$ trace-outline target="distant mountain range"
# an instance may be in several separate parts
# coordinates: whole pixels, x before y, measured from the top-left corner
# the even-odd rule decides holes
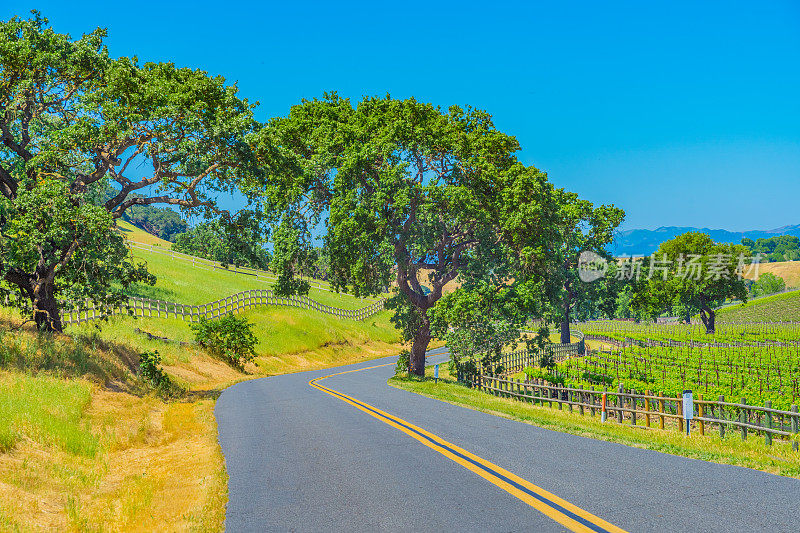
[[[751,239],[766,238],[783,235],[792,235],[800,237],[800,225],[789,225],[770,230],[754,230],[742,232],[736,232],[720,229],[669,226],[665,227],[660,227],[654,230],[636,229],[618,232],[610,250],[615,256],[628,255],[649,255],[656,251],[661,243],[683,233],[691,231],[706,233],[716,242],[740,243],[741,239],[746,237]]]

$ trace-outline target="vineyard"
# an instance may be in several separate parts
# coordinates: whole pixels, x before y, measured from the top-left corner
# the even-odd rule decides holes
[[[800,324],[755,324],[723,325],[714,336],[702,334],[701,326],[679,324],[665,325],[604,321],[579,325],[587,340],[599,339],[618,347],[609,351],[591,350],[585,355],[568,359],[558,364],[554,372],[559,381],[570,387],[600,387],[632,389],[640,393],[650,392],[679,397],[682,390],[689,389],[707,399],[717,399],[722,396],[738,400],[743,397],[748,403],[762,405],[768,400],[777,409],[787,409],[800,399]]]
[[[708,345],[749,345],[791,343],[800,342],[800,323],[789,322],[777,323],[758,322],[743,324],[719,324],[714,334],[707,334],[702,324],[663,324],[641,323],[622,321],[603,320],[584,323],[578,326],[588,339],[607,340],[616,343],[650,345],[666,344],[671,345],[693,344]]]

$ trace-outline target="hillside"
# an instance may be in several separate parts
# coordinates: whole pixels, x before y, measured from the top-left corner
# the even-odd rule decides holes
[[[160,246],[168,249],[172,247],[172,243],[145,231],[124,220],[117,220],[117,227],[119,231],[125,235],[128,240],[151,245]]]
[[[787,288],[793,288],[800,287],[800,261],[784,261],[786,262],[762,263],[759,266],[759,275],[766,273],[771,273],[784,279]],[[746,275],[746,278],[753,279],[756,273],[752,272]]]
[[[149,247],[133,247],[131,251],[134,257],[146,261],[150,272],[156,276],[158,280],[155,286],[140,285],[130,291],[130,295],[194,305],[203,304],[245,290],[270,288],[271,282],[275,279],[273,273],[263,272],[256,276],[234,272],[234,270],[211,266],[214,262],[205,260],[194,263],[184,255],[170,252],[171,244],[125,222],[120,222],[119,227],[129,242],[149,245]],[[375,299],[363,299],[331,291],[330,286],[327,282],[319,280],[310,280],[312,287],[308,296],[321,303],[345,309],[354,309],[363,307],[375,301]]]
[[[344,320],[314,311],[281,307],[268,307],[243,313],[254,325],[254,332],[259,341],[256,362],[250,371],[258,373],[278,373],[318,368],[336,363],[342,364],[397,351],[400,336],[389,321],[390,312],[384,311],[364,321]],[[270,278],[246,275],[220,268],[212,270],[168,253],[160,253],[159,248],[168,249],[169,243],[157,238],[130,224],[122,223],[121,228],[130,242],[153,244],[153,250],[131,249],[134,257],[146,261],[148,270],[158,278],[155,286],[139,285],[130,290],[131,295],[195,305],[207,303],[245,290],[271,288]],[[189,343],[194,339],[189,323],[174,319],[155,318],[137,319],[116,315],[103,325],[100,335],[112,339],[123,339],[144,349],[159,349],[163,351],[165,368],[179,379],[185,379],[189,388],[200,382],[219,383],[212,375],[196,376],[197,365],[190,354],[199,350],[182,348],[173,351],[172,346],[158,340],[151,340],[134,330],[139,329],[156,336]],[[331,292],[327,283],[314,280],[315,287],[309,292],[309,297],[324,304],[345,309],[361,308],[376,301]],[[97,328],[93,322],[67,328],[71,332],[87,333]]]
[[[717,322],[724,323],[765,322],[800,321],[800,290],[765,297],[754,300],[745,304],[726,307],[717,311]]]
[[[194,343],[189,324],[175,319],[112,317],[107,321],[68,326],[62,336],[39,335],[17,312],[0,306],[0,531],[61,530],[221,531],[227,499],[227,475],[219,447],[213,410],[218,393],[230,384],[254,377],[334,366],[397,353],[400,339],[385,310],[363,322],[338,318],[313,311],[282,307],[257,308],[244,314],[254,325],[257,357],[243,374],[208,354]],[[220,269],[208,270],[157,251],[168,251],[170,244],[122,221],[119,229],[132,241],[153,245],[153,250],[132,250],[159,279],[154,287],[138,286],[131,293],[189,304],[203,303],[244,290],[269,287],[269,281]],[[158,394],[138,376],[140,353],[156,350],[162,357],[161,365],[175,385],[168,395]],[[372,302],[330,292],[323,283],[310,296],[321,302],[343,308],[360,308]]]

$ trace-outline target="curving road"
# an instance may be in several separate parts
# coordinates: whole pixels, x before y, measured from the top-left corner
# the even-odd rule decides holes
[[[264,378],[237,384],[224,391],[214,408],[229,476],[229,499],[226,522],[227,531],[620,531],[800,531],[800,481],[742,468],[698,461],[547,430],[449,404],[390,387],[386,382],[395,369],[393,357],[345,367]],[[434,361],[445,359],[434,351],[429,355]]]

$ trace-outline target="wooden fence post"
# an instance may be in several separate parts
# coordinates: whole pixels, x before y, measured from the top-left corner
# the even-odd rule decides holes
[[[797,439],[798,429],[798,415],[796,414],[791,417],[791,432],[793,433],[793,437],[792,448],[794,451],[798,451],[798,443]],[[798,413],[798,409],[797,405],[792,405],[790,410],[794,413]]]
[[[698,418],[704,418],[704,405],[702,402],[703,398],[702,394],[698,396],[700,401],[698,404]],[[705,429],[703,420],[698,420],[698,423],[700,435],[704,435],[704,431]]]
[[[590,410],[591,416],[593,417],[595,416],[594,397],[594,393],[593,395],[594,390],[594,386],[590,386],[589,400],[590,406],[591,404]]]
[[[644,408],[645,406],[645,423],[647,428],[650,428],[651,424],[650,419],[650,398],[649,398],[652,394],[650,390],[646,390],[645,393]]]
[[[678,416],[678,421],[679,430],[682,434],[684,430],[684,426],[683,409],[682,402],[679,397],[676,402],[676,409]]]
[[[622,423],[623,418],[622,405],[623,395],[622,397],[623,390],[623,386],[621,383],[618,387],[618,393],[616,397],[616,402],[615,402],[617,418],[618,422]]]
[[[740,408],[739,421],[741,424],[747,424],[748,418],[746,412],[747,408],[745,407],[746,403],[746,398],[741,398],[742,407]],[[741,427],[741,436],[742,440],[746,440],[747,436],[747,428],[743,425]]]
[[[718,405],[718,414],[719,426],[720,438],[725,438],[725,422],[723,405],[722,404],[725,400],[724,395],[720,395],[719,398],[720,405]]]
[[[772,433],[768,430],[772,430],[772,415],[771,411],[769,411],[772,407],[772,402],[768,400],[765,403],[766,412],[765,410],[765,433],[764,431],[765,439],[765,445],[772,445]]]
[[[636,426],[637,420],[637,416],[636,412],[637,406],[637,399],[635,395],[635,390],[630,388],[631,395],[629,396],[630,400],[629,403],[632,409],[631,414],[632,425]]]
[[[663,392],[659,392],[659,398],[658,403],[660,415],[659,425],[660,429],[664,429],[665,425],[665,417],[663,413],[665,412],[665,403],[663,399]]]

